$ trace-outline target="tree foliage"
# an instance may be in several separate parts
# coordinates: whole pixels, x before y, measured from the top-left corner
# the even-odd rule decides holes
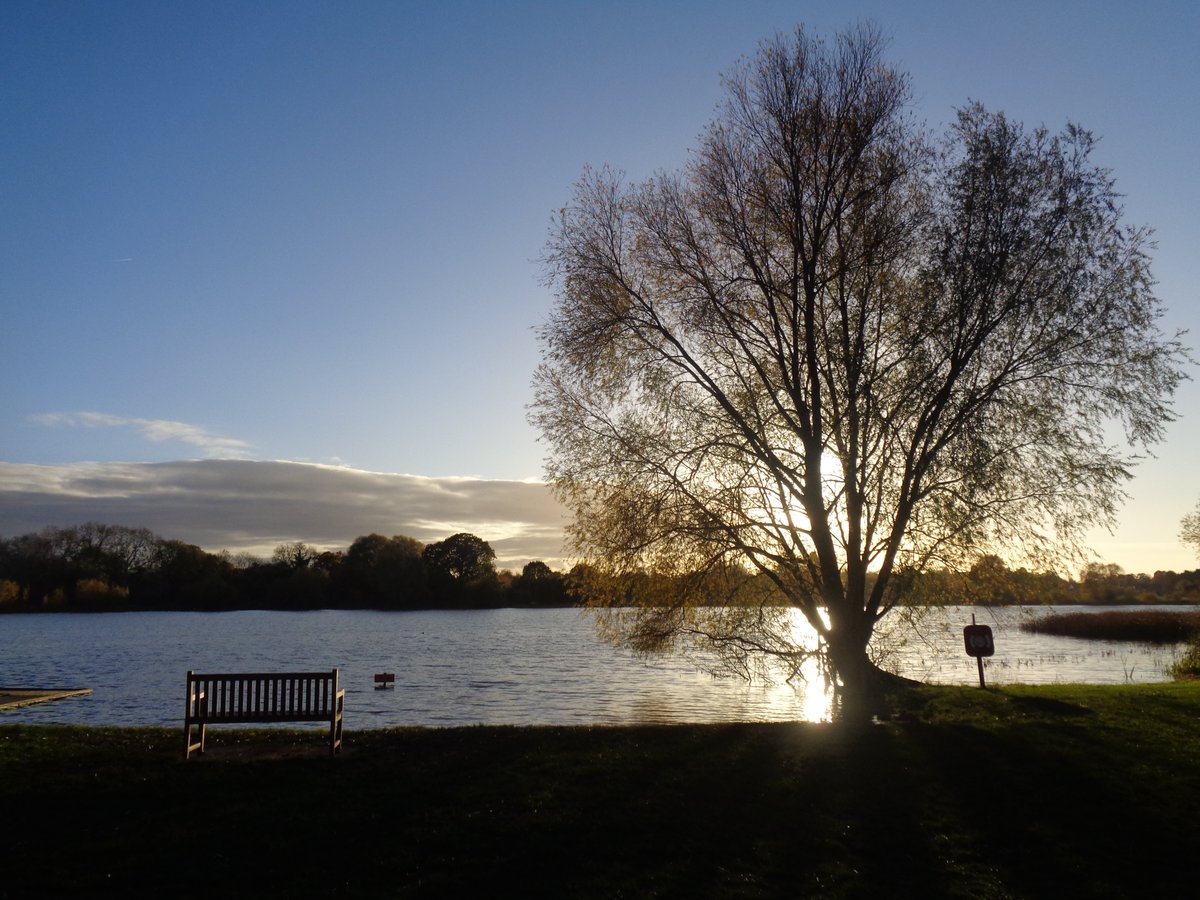
[[[541,560],[534,560],[527,563],[523,568],[520,576],[515,579],[509,591],[509,597],[513,606],[541,607],[571,605],[567,580]]]
[[[456,582],[464,582],[494,574],[495,552],[487,542],[476,536],[468,533],[460,533],[426,546],[421,556],[432,572],[449,578]]]
[[[1143,230],[1124,225],[1112,177],[1090,160],[1095,141],[1084,129],[1030,130],[975,103],[963,108],[942,140],[932,141],[908,114],[909,79],[884,61],[882,37],[861,27],[827,45],[803,31],[766,42],[726,78],[727,100],[684,169],[632,184],[612,170],[585,170],[546,245],[547,274],[558,302],[540,333],[543,352],[531,417],[549,445],[548,476],[575,515],[570,533],[577,554],[603,574],[591,596],[619,637],[644,650],[698,638],[741,668],[750,653],[797,658],[786,616],[766,600],[781,593],[816,629],[843,684],[873,679],[865,650],[875,625],[903,595],[914,574],[933,566],[962,567],[987,549],[1038,560],[1078,549],[1088,528],[1111,523],[1137,451],[1161,438],[1185,354],[1179,343],[1160,334]],[[639,573],[698,576],[668,596],[647,596],[630,615],[623,583]],[[1128,446],[1114,445],[1107,436],[1118,422]]]
[[[470,606],[494,606],[493,597],[498,594],[501,586],[494,566],[495,552],[487,542],[473,534],[459,533],[425,547],[422,558],[434,589],[446,598],[449,605]]]
[[[1180,540],[1185,544],[1189,546],[1200,556],[1200,503],[1196,509],[1185,515],[1181,521]]]
[[[599,581],[616,590],[612,578],[582,563],[564,575],[537,559],[526,564],[519,575],[504,573],[447,591],[432,583],[422,557],[423,544],[411,537],[370,534],[358,538],[345,550],[323,550],[308,564],[293,568],[296,544],[280,544],[270,561],[234,557],[136,529],[90,523],[83,526],[50,527],[33,534],[0,540],[0,611],[171,609],[215,610],[254,608],[308,609],[337,607],[403,610],[431,608],[497,606],[535,608],[571,606],[580,592],[593,592]],[[998,556],[983,556],[964,572],[936,570],[913,576],[907,590],[907,603],[952,604],[967,600],[977,604],[1050,603],[1200,603],[1200,571],[1126,574],[1118,566],[1093,564],[1080,571],[1079,581],[1068,581],[1052,573],[1009,568]],[[729,596],[718,590],[719,580],[710,576],[700,589],[698,572],[672,577],[642,572],[619,583],[627,603],[649,596],[674,596],[689,590],[714,605],[726,603]],[[96,529],[126,532],[149,541],[152,551],[135,570],[81,551],[89,545],[80,536]],[[743,600],[754,595],[763,606],[785,607],[790,603],[766,576],[741,570],[735,594]],[[97,575],[97,571],[125,571],[111,580]],[[299,555],[311,558],[311,547]]]
[[[390,538],[374,533],[358,538],[350,545],[339,573],[339,580],[354,602],[396,608],[419,608],[427,603],[429,597],[427,573],[422,556],[424,545],[410,537],[398,535]]]
[[[355,539],[347,550],[320,550],[299,541],[277,545],[269,561],[210,553],[194,545],[158,537],[147,530],[91,523],[83,525],[46,528],[39,532],[8,539],[0,537],[0,611],[171,609],[264,609],[368,608],[397,610],[504,606],[537,607],[570,605],[565,578],[538,560],[527,565],[521,577],[500,581],[494,567],[494,552],[485,540],[465,533],[434,544],[428,565],[423,544],[411,537],[368,534]]]

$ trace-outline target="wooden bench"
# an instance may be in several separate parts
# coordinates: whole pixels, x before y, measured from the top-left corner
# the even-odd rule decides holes
[[[207,724],[247,724],[289,722],[328,722],[330,754],[341,750],[345,691],[339,688],[339,669],[323,672],[281,673],[235,673],[199,674],[188,670],[187,677],[185,727],[186,759],[194,750],[204,753]],[[198,733],[193,740],[193,727],[198,727]]]

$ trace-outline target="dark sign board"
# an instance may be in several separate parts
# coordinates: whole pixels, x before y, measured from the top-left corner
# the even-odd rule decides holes
[[[964,627],[964,640],[966,652],[969,656],[980,658],[994,655],[994,644],[992,632],[989,626],[972,624]]]

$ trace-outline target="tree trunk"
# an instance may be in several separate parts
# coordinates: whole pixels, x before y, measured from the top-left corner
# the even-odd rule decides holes
[[[867,646],[872,633],[870,628],[834,628],[828,638],[828,652],[835,679],[835,715],[843,721],[862,721],[885,712],[888,694],[900,687],[919,683],[880,669],[867,656]]]

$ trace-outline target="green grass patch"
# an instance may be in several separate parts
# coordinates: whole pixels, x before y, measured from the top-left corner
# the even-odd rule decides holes
[[[1020,629],[1027,632],[1088,639],[1140,642],[1161,644],[1188,641],[1200,633],[1200,611],[1148,610],[1131,611],[1073,612],[1052,614],[1021,623]]]
[[[1177,661],[1168,667],[1168,673],[1177,680],[1195,680],[1200,679],[1200,637],[1193,637],[1189,644]]]
[[[184,762],[182,730],[4,725],[0,728],[0,828],[7,854],[0,897],[127,895],[298,897],[924,897],[1163,896],[1199,874],[1200,838],[1194,824],[1200,796],[1200,684],[921,689],[899,698],[892,718],[876,725],[754,724],[640,727],[408,729],[347,733],[345,753],[329,759],[320,732],[210,730],[210,754]]]

